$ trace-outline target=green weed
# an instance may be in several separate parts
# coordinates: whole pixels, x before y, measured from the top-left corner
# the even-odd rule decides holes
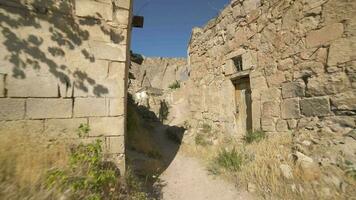
[[[214,161],[217,165],[229,171],[235,172],[239,170],[240,170],[244,160],[244,155],[236,150],[236,148],[234,148],[230,150],[223,149],[221,150],[220,151]]]
[[[245,137],[244,138],[245,142],[249,144],[253,143],[254,142],[259,142],[264,139],[266,138],[266,133],[264,131],[258,130],[256,131],[248,131]]]

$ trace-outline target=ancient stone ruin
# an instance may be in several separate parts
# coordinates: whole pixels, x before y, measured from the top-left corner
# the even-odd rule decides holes
[[[124,169],[124,145],[127,72],[130,60],[130,53],[131,14],[132,6],[130,0],[121,0],[117,1],[105,0],[96,1],[92,0],[69,0],[59,1],[37,0],[0,0],[0,55],[0,132],[7,131],[18,133],[46,134],[50,137],[76,138],[76,131],[80,124],[88,124],[90,129],[88,141],[97,138],[103,138],[109,156]]]
[[[286,1],[234,0],[226,7],[216,19],[212,19],[205,27],[194,29],[192,34],[188,52],[188,58],[191,74],[188,87],[191,117],[196,127],[205,120],[214,126],[213,127],[226,133],[242,137],[246,131],[259,129],[271,133],[285,132],[308,126],[314,127],[321,126],[325,129],[342,134],[355,128],[355,54],[355,42],[356,22],[355,3],[350,1],[325,0],[299,1]]]
[[[284,135],[293,136],[293,144],[287,149],[293,149],[293,155],[308,161],[308,169],[332,165],[340,168],[338,173],[343,174],[345,160],[355,164],[356,91],[356,3],[351,0],[232,0],[217,17],[211,20],[203,27],[193,28],[188,48],[187,58],[147,58],[132,53],[130,48],[132,16],[132,2],[128,0],[64,0],[60,1],[38,0],[0,0],[0,132],[43,134],[51,138],[77,139],[76,131],[80,125],[90,125],[90,132],[86,140],[103,139],[107,154],[124,172],[125,164],[125,139],[128,123],[126,119],[127,101],[133,99],[135,111],[142,109],[151,116],[135,116],[143,127],[137,131],[140,137],[149,129],[163,133],[167,130],[184,132],[179,137],[166,167],[172,162],[182,142],[188,144],[194,143],[194,138],[208,129],[213,135],[209,145],[219,144],[219,136],[229,136],[241,142],[248,132],[261,131],[269,136]],[[159,153],[151,151],[152,160],[159,162]],[[157,150],[148,145],[148,140],[139,144],[150,150]],[[281,168],[289,175],[290,167],[285,163]],[[139,162],[141,168],[145,168],[144,162]],[[149,118],[157,120],[150,124]]]

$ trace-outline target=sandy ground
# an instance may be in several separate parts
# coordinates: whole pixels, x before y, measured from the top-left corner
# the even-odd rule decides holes
[[[171,146],[175,144],[164,136],[165,128],[159,126],[156,131],[156,138],[159,142],[158,143],[165,156],[170,156],[168,166],[160,176],[162,186],[161,191],[161,196],[163,200],[240,200],[238,199],[244,200],[253,199],[250,194],[237,188],[232,184],[225,181],[218,177],[210,175],[204,166],[195,158],[189,157],[178,150],[177,152],[170,152]]]
[[[166,184],[162,189],[162,199],[165,200],[237,200],[242,199],[240,200],[252,199],[247,192],[241,192],[236,188],[232,185],[216,177],[210,176],[204,167],[197,160],[193,158],[187,157],[178,153],[174,160],[164,173],[160,177],[162,181]]]

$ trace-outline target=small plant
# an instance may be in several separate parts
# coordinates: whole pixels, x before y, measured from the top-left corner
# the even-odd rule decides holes
[[[206,133],[210,133],[212,131],[212,127],[208,124],[204,123],[202,126],[202,132]]]
[[[69,158],[69,164],[68,169],[54,169],[48,172],[47,181],[48,188],[59,188],[63,191],[71,190],[73,199],[84,199],[96,200],[108,198],[113,198],[118,193],[118,189],[119,172],[118,172],[108,165],[106,165],[103,158],[102,143],[99,139],[90,144],[80,144],[72,148]]]
[[[218,155],[214,160],[217,165],[229,171],[235,172],[239,170],[240,170],[244,160],[244,155],[236,150],[236,148],[234,148],[230,150],[222,149],[218,154]]]
[[[206,138],[205,134],[201,133],[197,133],[195,137],[195,144],[198,145],[205,146],[213,144],[211,142],[211,141],[208,140],[208,138]]]
[[[160,102],[159,117],[159,119],[161,122],[165,122],[163,121],[167,120],[169,113],[169,108],[167,102],[164,100]]]
[[[245,137],[244,138],[244,139],[246,143],[250,144],[254,142],[258,142],[266,138],[266,133],[264,131],[258,130],[256,131],[248,131]]]
[[[180,88],[180,83],[176,80],[175,82],[169,85],[169,88],[172,89],[176,89]]]
[[[90,128],[88,124],[80,124],[79,128],[77,130],[77,134],[79,138],[87,137],[89,133],[90,129]]]

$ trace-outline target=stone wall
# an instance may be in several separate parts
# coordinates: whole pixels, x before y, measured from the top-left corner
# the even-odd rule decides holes
[[[191,68],[191,79],[188,89],[193,127],[199,127],[203,123],[211,124],[213,128],[222,132],[242,137],[244,133],[237,133],[234,86],[231,80],[244,76],[249,76],[252,95],[252,107],[253,129],[261,129],[270,133],[286,132],[304,127],[311,129],[316,127],[341,134],[355,129],[356,109],[356,2],[347,0],[233,0],[220,14],[217,18],[210,20],[205,27],[193,29],[188,52],[189,56],[188,60]],[[238,71],[231,59],[242,56],[242,71]]]
[[[56,0],[0,0],[0,132],[12,130],[14,135],[21,132],[47,135],[56,138],[60,137],[77,138],[75,132],[80,124],[88,124],[91,129],[89,133],[89,140],[99,138],[103,139],[108,155],[124,167],[125,104],[126,100],[128,67],[130,61],[129,56],[131,25],[131,0]]]

